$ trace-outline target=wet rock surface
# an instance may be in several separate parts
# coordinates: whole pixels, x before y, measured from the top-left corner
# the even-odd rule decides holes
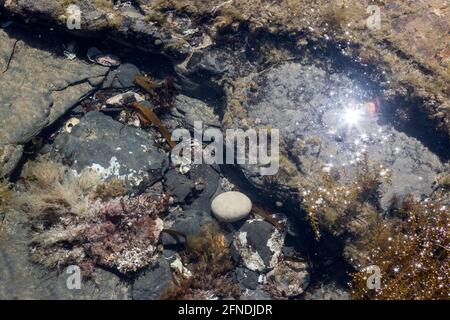
[[[162,234],[161,241],[164,246],[172,246],[180,244],[185,244],[187,239],[195,235],[199,234],[202,229],[205,225],[214,224],[215,222],[209,214],[201,211],[191,210],[187,210],[185,211],[176,213],[172,216],[173,221],[165,221],[166,229],[170,230]]]
[[[160,258],[156,265],[144,271],[137,277],[132,286],[131,295],[134,300],[157,300],[161,299],[166,290],[169,288],[172,283],[172,279],[170,265],[164,258]]]
[[[195,121],[202,122],[203,126],[208,127],[221,127],[218,115],[214,113],[214,110],[209,106],[200,100],[191,98],[187,96],[183,95],[177,95],[175,103],[175,111],[171,113],[174,117],[183,119],[183,121],[186,127],[187,128],[193,130]]]
[[[0,101],[0,147],[10,147],[6,152],[10,152],[8,164],[3,164],[1,176],[9,175],[17,164],[21,154],[21,146],[29,142],[32,138],[40,133],[43,129],[51,124],[88,94],[101,84],[109,69],[104,67],[90,65],[80,61],[69,61],[62,57],[57,56],[45,50],[45,44],[36,42],[35,38],[30,41],[25,37],[18,35],[13,31],[7,31],[0,29],[0,40],[2,44],[0,50],[0,68],[2,72],[0,76],[2,85]]]
[[[82,118],[80,123],[73,128],[71,133],[63,133],[56,138],[53,146],[55,159],[63,159],[79,172],[88,167],[97,171],[106,178],[118,178],[124,180],[131,186],[137,186],[143,181],[151,184],[162,177],[163,172],[168,165],[168,160],[164,152],[158,149],[154,142],[155,136],[139,129],[123,125],[109,117],[99,112],[91,112]]]
[[[258,288],[259,284],[259,274],[256,272],[243,268],[236,268],[235,273],[236,281],[244,288],[252,290],[256,290]]]
[[[116,70],[114,70],[108,74],[102,86],[104,88],[108,88],[125,89],[129,88],[134,87],[134,80],[135,76],[139,75],[140,73],[139,69],[135,65],[126,63],[128,64],[123,64],[119,66]]]
[[[194,191],[195,195],[190,202],[184,204],[183,207],[187,209],[197,210],[201,210],[211,214],[211,204],[214,194],[218,191],[220,177],[220,173],[217,166],[212,166],[203,164],[194,166],[189,172],[189,176],[192,181],[194,181],[195,186]]]

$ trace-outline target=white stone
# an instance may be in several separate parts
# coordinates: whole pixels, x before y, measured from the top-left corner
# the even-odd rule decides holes
[[[242,193],[234,191],[230,191],[221,194],[216,197],[212,202],[211,207],[213,213],[218,220],[225,222],[234,222],[243,219],[248,216],[252,208],[252,202],[247,196]]]

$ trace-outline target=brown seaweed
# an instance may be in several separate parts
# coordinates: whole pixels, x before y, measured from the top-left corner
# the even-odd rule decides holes
[[[130,106],[139,112],[143,116],[151,123],[156,126],[159,131],[166,140],[168,143],[171,149],[175,147],[176,143],[172,140],[172,138],[171,134],[166,127],[161,121],[158,117],[154,111],[140,103],[136,102],[135,102],[130,105]]]

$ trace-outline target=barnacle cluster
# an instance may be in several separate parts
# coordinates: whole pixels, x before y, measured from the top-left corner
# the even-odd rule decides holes
[[[29,164],[22,182],[11,203],[11,208],[28,216],[33,234],[31,245],[32,260],[51,268],[74,264],[80,265],[86,276],[91,276],[96,265],[113,268],[123,273],[133,272],[151,263],[163,224],[159,216],[166,211],[169,201],[169,194],[154,195],[145,193],[133,198],[125,195],[120,183],[112,181],[108,183],[102,182],[96,173],[87,170],[79,174],[59,164],[45,159]]]

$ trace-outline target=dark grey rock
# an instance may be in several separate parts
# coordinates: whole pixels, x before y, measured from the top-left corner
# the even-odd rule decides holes
[[[258,286],[258,282],[259,274],[256,272],[243,268],[236,268],[235,273],[235,279],[239,284],[242,287],[247,289],[256,290]]]
[[[204,183],[204,187],[202,192],[202,196],[211,198],[214,195],[218,188],[220,176],[218,167],[214,165],[207,165],[203,164],[203,165],[194,166],[189,173],[191,179],[197,182],[200,178]]]
[[[134,80],[136,76],[141,74],[139,70],[135,65],[128,63],[119,66],[116,70],[112,70],[107,76],[103,84],[103,88],[114,88],[123,89],[130,88],[135,86]]]
[[[175,259],[175,255],[177,252],[173,250],[168,249],[164,249],[163,252],[163,254],[164,258],[170,260]]]
[[[198,182],[202,184],[202,190],[196,196],[191,203],[185,205],[184,208],[194,210],[201,210],[211,214],[211,204],[212,198],[216,192],[219,185],[220,175],[218,172],[219,169],[215,166],[203,164],[201,165],[197,165],[192,168],[189,173],[190,179],[198,183]]]
[[[54,158],[68,162],[75,170],[80,171],[88,167],[93,168],[108,178],[112,177],[123,179],[131,186],[137,186],[141,183],[149,183],[160,179],[168,163],[168,159],[164,152],[157,147],[154,142],[155,138],[152,134],[130,126],[126,126],[99,112],[90,112],[73,128],[71,133],[61,133],[55,140],[52,153]]]
[[[210,214],[202,211],[189,210],[178,213],[174,220],[172,225],[169,229],[181,234],[188,238],[191,236],[196,235],[200,233],[202,229],[206,224],[215,223]],[[174,235],[163,231],[161,238],[161,242],[166,246],[171,246],[180,244],[185,243],[186,238]]]
[[[183,203],[186,199],[193,191],[195,187],[194,181],[190,180],[186,176],[179,173],[175,170],[171,170],[165,174],[165,180],[164,184],[168,192],[170,192],[174,199],[175,203]]]
[[[132,286],[132,300],[159,300],[172,284],[172,274],[170,266],[168,262],[164,258],[160,258],[157,263],[152,267],[146,270],[136,278]]]

